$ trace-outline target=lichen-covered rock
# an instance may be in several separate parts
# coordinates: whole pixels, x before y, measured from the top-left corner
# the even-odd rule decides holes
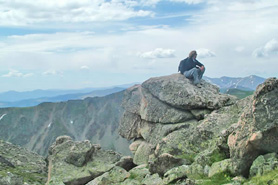
[[[62,139],[63,142],[59,142],[62,138],[57,138],[56,142],[52,146],[48,158],[50,166],[51,171],[50,172],[51,178],[49,183],[54,185],[63,183],[69,185],[78,185],[85,184],[108,171],[112,169],[115,165],[121,158],[119,154],[115,152],[102,150],[99,145],[92,145],[89,141],[75,142],[71,139],[64,137],[68,139]],[[80,153],[80,158],[75,154]]]
[[[146,175],[150,175],[150,173],[149,169],[148,169],[146,164],[142,165],[140,165],[134,168],[129,171],[130,175],[129,179],[133,179],[138,181],[140,182],[144,179]]]
[[[142,139],[138,139],[136,140],[129,145],[129,148],[132,153],[135,154],[135,153],[142,142],[144,142],[144,140]]]
[[[159,156],[152,162],[150,162],[149,167],[149,169],[152,174],[157,173],[161,176],[162,176],[169,170],[175,167],[180,166],[186,163],[183,159],[176,158],[173,156],[167,153],[164,153]]]
[[[171,169],[164,174],[163,182],[164,184],[168,184],[174,181],[176,181],[180,179],[185,179],[187,178],[187,174],[185,173],[189,170],[189,166],[187,165],[181,165],[183,166],[179,166]]]
[[[8,171],[5,175],[1,176],[3,175],[0,175],[0,184],[5,185],[20,185],[24,184],[24,180],[22,179],[24,179],[21,175],[17,174],[19,175],[16,175]],[[2,169],[0,172],[2,173]],[[35,184],[37,183],[35,182],[34,182]],[[38,181],[37,184],[39,184]]]
[[[270,154],[262,155],[261,155],[255,159],[250,169],[250,176],[262,175],[273,170],[278,168],[278,155],[275,153],[268,153]]]
[[[153,146],[150,144],[146,142],[142,142],[136,151],[134,157],[133,161],[136,165],[147,164],[148,164],[149,156],[150,155],[153,153]]]
[[[224,159],[229,157],[229,148],[227,144],[227,140],[230,133],[231,133],[238,128],[236,124],[238,121],[242,111],[247,104],[248,106],[251,98],[247,98],[237,102],[233,105],[216,110],[197,123],[191,124],[188,128],[184,128],[178,129],[170,133],[160,141],[155,150],[156,155],[159,155],[163,153],[169,153],[177,157],[185,159],[192,163],[195,161],[196,162],[204,167],[207,165],[209,166],[213,163]]]
[[[278,100],[277,96],[278,92],[278,80],[275,78],[269,78],[262,84],[258,86],[256,90],[252,99],[252,105],[247,106],[240,119],[238,123],[238,127],[229,137],[228,145],[229,144],[231,158],[233,159],[235,167],[232,168],[236,169],[233,174],[241,174],[247,177],[249,173],[249,169],[253,162],[260,154],[265,153],[278,152],[277,139],[278,141]]]
[[[152,95],[156,97],[160,100],[172,106],[187,110],[196,109],[210,109],[214,110],[222,107],[228,105],[236,99],[232,96],[221,94],[219,92],[219,88],[209,83],[202,81],[201,89],[191,84],[189,80],[182,75],[178,74],[173,74],[173,75],[154,78],[149,79],[142,84],[142,87],[148,90]]]
[[[125,181],[120,183],[120,185],[142,185],[141,182],[138,181],[133,179],[126,179]]]
[[[230,169],[232,165],[231,163],[232,163],[231,159],[225,159],[225,160],[213,163],[209,171],[209,175],[207,176],[211,177],[216,174],[219,173],[227,173],[225,172],[229,173],[231,171]]]
[[[96,178],[92,181],[86,184],[89,185],[112,185],[123,182],[126,178],[127,179],[130,175],[127,171],[120,167],[116,166],[114,168],[100,176]]]
[[[234,103],[235,97],[229,95],[219,94],[219,90],[217,87],[206,82],[203,82],[202,88],[198,88],[190,83],[183,75],[177,74],[156,78],[152,78],[148,80],[141,85],[134,86],[126,90],[123,105],[125,110],[120,123],[120,135],[128,139],[144,138],[143,132],[147,133],[157,127],[162,128],[164,127],[158,124],[174,124],[196,120],[196,121],[202,119],[206,113],[210,113],[213,109],[218,109],[224,106]],[[168,128],[169,131],[174,129]],[[157,134],[153,134],[154,137]],[[149,142],[151,141],[145,139]]]
[[[134,86],[126,90],[124,99],[123,104],[124,109],[129,111],[129,112],[140,116],[141,119],[149,122],[162,123],[175,123],[184,121],[189,120],[193,118],[193,115],[188,111],[182,111],[162,102],[151,94],[145,89],[140,86]]]
[[[163,183],[163,182],[159,175],[158,174],[154,174],[152,175],[147,175],[143,180],[141,183],[143,184],[152,185],[158,185]]]
[[[6,185],[21,185],[25,183],[28,184],[34,184],[34,185],[46,183],[47,179],[47,168],[46,163],[43,157],[35,153],[28,151],[25,149],[15,145],[0,140],[0,184]]]

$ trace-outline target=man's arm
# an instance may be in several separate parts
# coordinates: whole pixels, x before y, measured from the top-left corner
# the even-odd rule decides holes
[[[199,67],[204,66],[204,65],[197,60],[195,60],[196,63]]]
[[[205,68],[204,65],[197,60],[195,62],[198,64],[195,66],[199,66],[197,67],[202,71],[204,71]]]

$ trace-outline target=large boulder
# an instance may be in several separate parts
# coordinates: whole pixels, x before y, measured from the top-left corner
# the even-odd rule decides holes
[[[178,74],[156,78],[152,78],[144,82],[141,86],[139,85],[134,86],[126,90],[123,102],[123,106],[125,111],[120,124],[120,135],[128,139],[133,139],[143,137],[142,132],[144,127],[151,127],[150,131],[159,124],[171,125],[184,122],[203,119],[204,115],[211,112],[213,110],[221,108],[221,107],[233,104],[236,98],[229,95],[219,94],[219,88],[204,81],[203,80],[201,89],[191,84],[189,80],[182,75]],[[171,126],[168,126],[168,130],[173,130]]]
[[[210,165],[215,162],[222,160],[229,157],[229,148],[227,144],[227,140],[230,133],[237,129],[237,125],[236,124],[241,114],[241,112],[248,103],[250,98],[239,101],[233,105],[228,107],[224,107],[218,110],[213,111],[212,113],[208,115],[202,120],[193,124],[189,124],[190,126],[186,128],[181,128],[174,131],[165,136],[158,144],[155,151],[157,155],[164,153],[169,153],[173,155],[187,160],[193,162],[195,161],[205,167],[205,165]]]
[[[155,97],[144,88],[141,86],[136,85],[128,89],[125,93],[124,102],[123,100],[124,109],[131,113],[133,113],[140,116],[141,119],[149,122],[162,123],[175,123],[192,119],[193,118],[193,114],[192,114],[188,111],[184,111],[177,109],[174,108],[174,107],[164,103],[159,99]]]
[[[47,180],[47,169],[46,162],[43,157],[37,154],[15,145],[0,140],[0,184],[18,185],[23,184],[35,184],[33,185],[45,184]]]
[[[102,150],[99,145],[93,145],[88,141],[74,142],[70,137],[66,136],[62,136],[57,138],[55,143],[50,147],[48,159],[49,163],[50,184],[57,184],[78,185],[85,184],[113,169],[117,165],[121,158],[121,155],[113,151]]]
[[[214,110],[222,107],[231,104],[235,98],[232,96],[221,94],[219,92],[219,88],[216,86],[202,80],[202,84],[200,88],[194,85],[186,78],[180,74],[172,74],[174,75],[160,77],[152,78],[146,81],[142,85],[142,87],[149,91],[153,96],[157,98],[161,101],[172,106],[187,110],[198,109],[209,109]]]
[[[277,96],[278,92],[278,79],[274,78],[269,78],[262,84],[258,86],[256,90],[252,99],[252,104],[246,107],[238,123],[237,129],[229,136],[229,140],[228,142],[230,150],[230,155],[234,162],[234,174],[240,174],[248,176],[250,167],[255,159],[262,154],[274,152],[277,153],[278,149],[277,143],[278,139],[278,100]]]
[[[153,146],[150,144],[146,142],[142,142],[136,151],[134,157],[133,162],[138,165],[145,164],[147,164],[149,160],[149,156],[153,153],[152,150],[153,150]]]
[[[147,164],[150,156],[155,154],[155,158],[164,153],[168,153],[177,157],[194,161],[194,157],[200,152],[208,148],[214,136],[219,134],[222,130],[228,129],[233,124],[237,122],[239,109],[241,109],[241,105],[225,110],[225,106],[235,103],[235,97],[229,95],[219,94],[219,88],[202,80],[201,89],[195,86],[187,79],[183,75],[177,74],[173,75],[149,79],[142,84],[134,86],[126,90],[123,105],[125,111],[121,120],[120,127],[120,135],[130,140],[135,139],[136,141],[129,147],[135,155],[134,159],[136,164]],[[212,117],[206,118],[208,114],[215,110],[222,108],[221,113],[215,112]],[[140,152],[140,156],[141,162],[138,161],[138,155]],[[205,118],[206,122],[198,122]],[[225,116],[220,116],[223,111]],[[217,126],[214,127],[216,121]],[[231,132],[229,130],[224,133]],[[150,149],[155,147],[155,150]],[[197,127],[200,123],[202,125]],[[145,142],[143,145],[141,142]]]

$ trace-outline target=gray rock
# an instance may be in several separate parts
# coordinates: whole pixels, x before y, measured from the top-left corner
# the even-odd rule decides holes
[[[210,109],[212,110],[220,108],[224,106],[229,105],[235,100],[235,97],[223,94],[219,94],[219,88],[209,83],[202,81],[201,89],[191,84],[192,83],[181,74],[173,74],[173,75],[154,78],[149,79],[142,84],[142,87],[148,90],[152,95],[156,97],[160,100],[172,106],[187,110],[196,109]]]
[[[154,174],[152,175],[148,175],[143,179],[142,184],[153,185],[158,185],[163,183],[163,182],[159,175],[158,174]]]
[[[146,142],[142,142],[136,151],[135,156],[134,154],[134,158],[133,160],[134,164],[139,165],[144,164],[148,164],[149,158],[149,157],[153,152],[154,154],[153,148],[154,147],[150,144]]]
[[[120,135],[128,139],[137,139],[135,138],[143,139],[148,142],[154,145],[155,145],[160,142],[162,138],[163,138],[172,132],[173,132],[182,128],[187,128],[191,126],[189,125],[196,125],[197,121],[193,119],[193,120],[188,121],[174,124],[168,124],[152,123],[142,120],[141,120],[140,116],[137,115],[126,111],[123,116],[121,121],[120,130]],[[132,151],[136,150],[136,145],[132,145]],[[136,143],[139,142],[138,140]]]
[[[52,146],[51,155],[48,156],[51,166],[51,175],[50,184],[59,184],[63,183],[69,185],[78,185],[85,184],[91,181],[97,177],[112,169],[115,165],[121,158],[121,156],[115,152],[102,150],[99,145],[94,145],[87,141],[79,142],[75,142],[70,139],[68,139],[63,142],[55,142]],[[79,159],[77,153],[80,153],[80,157]]]
[[[134,168],[129,171],[130,175],[129,179],[133,179],[138,181],[140,182],[148,175],[150,175],[150,173],[149,169],[148,169],[146,164],[142,165],[140,165]]]
[[[0,184],[5,185],[22,185],[24,182],[23,177],[21,177],[17,175],[13,174],[9,172],[8,172],[4,175],[6,176],[2,176],[1,174],[0,179]]]
[[[138,181],[133,179],[126,179],[125,181],[120,183],[120,185],[142,185],[141,182]]]
[[[261,153],[265,153],[278,152],[277,140],[278,140],[278,101],[277,97],[278,91],[278,80],[275,78],[269,78],[262,84],[258,86],[251,101],[252,103],[251,105],[246,107],[238,123],[239,128],[232,133],[229,137],[228,146],[229,144],[231,158],[233,159],[234,163],[234,169],[236,169],[232,172],[236,175],[241,175],[248,176],[249,172],[248,170],[251,166],[253,162]]]
[[[187,165],[181,165],[183,166],[179,166],[171,169],[164,174],[163,182],[164,184],[168,184],[174,181],[176,181],[180,179],[185,179],[187,178],[187,174],[185,173],[189,170],[189,166]]]
[[[136,140],[129,145],[129,148],[132,153],[135,154],[135,153],[142,142],[144,142],[144,140],[142,139],[138,139]]]
[[[135,86],[126,90],[124,99],[123,104],[124,109],[129,111],[129,112],[140,116],[141,119],[149,122],[162,123],[176,123],[181,122],[192,119],[193,115],[188,111],[182,111],[162,102],[151,94],[146,90],[140,86]]]
[[[232,166],[231,162],[232,163],[231,159],[227,159],[225,160],[213,163],[209,171],[209,175],[207,176],[211,177],[215,175],[215,174],[228,172],[229,173],[231,171],[230,168]]]
[[[161,176],[162,176],[169,170],[175,167],[183,165],[185,162],[184,160],[177,158],[167,153],[164,153],[156,158],[153,162],[150,162],[149,167],[150,172],[153,174],[157,173]]]
[[[94,153],[95,149],[95,147],[91,145],[92,144],[88,141],[84,141],[74,145],[73,145],[65,159],[65,162],[72,164],[78,167],[82,167],[83,166],[90,160],[91,160],[92,154]]]
[[[89,185],[105,185],[121,183],[122,182],[130,176],[130,175],[127,171],[122,168],[115,166],[115,167],[108,172],[107,172],[100,176],[96,178],[92,181],[86,184]]]
[[[46,183],[47,179],[47,168],[46,163],[43,157],[37,154],[15,145],[0,140],[0,172],[1,170],[0,177],[0,184],[15,185],[21,185],[25,183],[36,184],[42,184]]]
[[[117,164],[116,162],[115,165],[120,167],[126,170],[127,171],[128,171],[136,166],[133,162],[133,158],[130,156],[125,156],[121,158],[119,162],[118,160]]]
[[[263,175],[266,173],[278,168],[278,155],[275,153],[268,153],[270,154],[262,155],[261,155],[255,159],[250,169],[250,176]]]

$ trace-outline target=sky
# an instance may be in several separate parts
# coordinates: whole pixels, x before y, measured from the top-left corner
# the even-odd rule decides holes
[[[12,90],[21,91],[27,91],[37,89],[76,89],[90,87],[106,87],[137,82],[142,82],[152,77],[164,76],[176,73],[180,61],[188,56],[190,50],[197,50],[198,55],[197,59],[206,66],[205,76],[212,77],[242,77],[253,75],[264,77],[277,77],[278,67],[278,1],[274,0],[58,0],[0,0],[0,92]]]

